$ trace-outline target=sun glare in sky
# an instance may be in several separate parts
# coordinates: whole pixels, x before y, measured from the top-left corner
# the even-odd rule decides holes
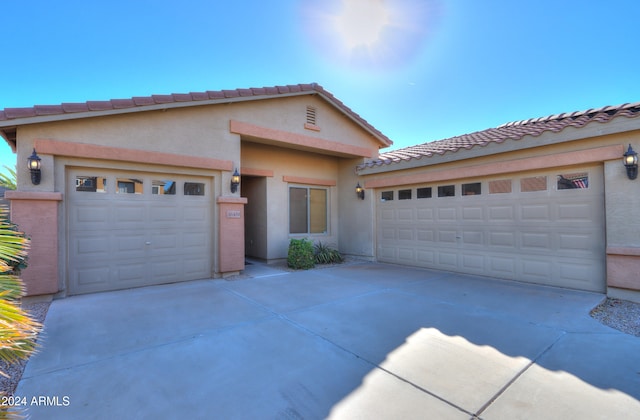
[[[304,30],[323,57],[332,62],[356,69],[387,69],[403,65],[420,53],[438,18],[439,0],[318,0],[304,2],[302,19]]]
[[[385,4],[384,0],[343,0],[343,9],[335,18],[335,27],[348,49],[352,49],[363,46],[369,48],[374,48],[377,42],[382,42],[381,38],[383,29],[390,23],[390,13]]]

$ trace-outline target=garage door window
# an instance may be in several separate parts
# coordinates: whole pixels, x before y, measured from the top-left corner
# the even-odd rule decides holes
[[[576,173],[562,174],[557,176],[557,190],[578,189],[584,189],[588,188],[589,182],[588,177],[588,173],[584,172],[580,173]]]
[[[535,177],[522,178],[520,181],[521,187],[521,192],[528,192],[543,191],[547,189],[547,176],[537,176]]]
[[[502,180],[497,180],[489,181],[489,194],[493,194],[512,193],[512,179],[504,179]]]
[[[398,193],[398,199],[401,200],[410,200],[412,197],[412,191],[411,189],[407,189],[405,190],[399,190]]]
[[[394,191],[385,191],[381,192],[381,201],[392,201],[394,198]]]
[[[107,181],[105,177],[95,176],[76,176],[76,180],[75,183],[76,187],[76,191],[81,192],[92,192],[107,193]]]
[[[185,182],[184,185],[184,195],[187,196],[204,196],[205,194],[205,187],[204,183]]]
[[[289,192],[290,234],[323,234],[328,232],[327,225],[328,208],[327,207],[327,190],[320,188],[294,187],[290,187]]]
[[[157,195],[176,195],[175,181],[169,180],[152,180],[152,194]]]
[[[417,191],[417,197],[418,199],[431,198],[432,196],[432,188],[430,187],[425,187],[423,188],[418,188]]]
[[[481,193],[481,183],[471,183],[467,184],[462,184],[462,194],[463,196],[474,195],[480,195]]]
[[[453,185],[448,185],[444,186],[439,186],[438,189],[438,197],[446,197],[455,196],[455,186]]]
[[[138,179],[121,178],[117,178],[117,188],[116,192],[120,194],[143,194],[143,181]]]

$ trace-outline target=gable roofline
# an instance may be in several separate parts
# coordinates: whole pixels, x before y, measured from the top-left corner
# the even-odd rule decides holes
[[[17,127],[23,125],[94,117],[177,108],[261,100],[306,95],[317,95],[346,116],[363,129],[369,133],[380,143],[380,147],[387,147],[394,143],[390,139],[328,91],[317,83],[242,89],[196,92],[184,94],[155,95],[125,99],[116,99],[101,101],[89,101],[81,103],[64,103],[57,105],[36,105],[32,107],[14,108],[6,108],[0,111],[0,134],[15,151]]]
[[[461,152],[494,144],[501,144],[508,140],[521,140],[526,137],[538,137],[550,132],[558,133],[568,127],[581,129],[594,122],[606,124],[619,117],[634,118],[640,116],[640,102],[612,106],[608,106],[581,111],[551,115],[549,116],[505,123],[495,128],[491,128],[471,133],[381,153],[377,159],[357,166],[357,171],[364,171],[378,167],[382,170],[390,165],[404,163],[414,166],[418,164],[413,161],[425,158],[433,158],[447,154]],[[459,159],[464,159],[465,155],[461,155]],[[618,132],[614,130],[609,134]]]

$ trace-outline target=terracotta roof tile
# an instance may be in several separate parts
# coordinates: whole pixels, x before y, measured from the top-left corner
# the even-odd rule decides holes
[[[0,122],[14,120],[18,126],[21,118],[27,118],[85,112],[98,112],[150,106],[180,102],[184,103],[213,100],[220,101],[237,98],[249,98],[254,97],[259,100],[261,96],[276,96],[284,94],[292,94],[308,92],[321,95],[367,130],[375,135],[383,144],[390,145],[392,141],[352,110],[319,85],[315,83],[304,84],[216,91],[194,92],[186,94],[156,95],[126,99],[117,99],[102,101],[88,101],[84,103],[66,103],[59,105],[41,105],[23,108],[7,108],[0,111]]]
[[[62,106],[58,105],[35,105],[34,108],[37,115],[51,115],[60,114],[64,112]]]
[[[172,94],[173,100],[176,102],[189,102],[194,100],[193,96],[190,94]]]
[[[502,143],[508,140],[520,140],[527,136],[537,137],[546,132],[559,132],[568,127],[582,128],[591,122],[606,123],[618,117],[634,118],[640,116],[640,102],[630,104],[625,104],[617,106],[606,106],[601,108],[553,115],[544,117],[506,123],[496,128],[492,128],[472,133],[386,152],[379,155],[378,159],[358,166],[361,169],[415,159],[427,158],[437,155],[442,155],[448,152],[457,152],[461,149],[467,150],[477,146],[485,146],[490,143]]]
[[[90,110],[89,109],[86,103],[64,103],[61,105],[64,113],[86,112]]]
[[[172,95],[152,95],[151,97],[156,104],[162,104],[175,102],[175,101]]]
[[[154,97],[133,97],[132,99],[136,106],[144,106],[155,105],[156,103],[153,98]]]
[[[110,101],[113,108],[116,109],[122,109],[131,108],[136,106],[136,104],[133,99],[114,99]]]
[[[102,111],[109,110],[113,109],[113,104],[109,101],[89,101],[88,100],[87,105],[90,111]]]
[[[223,93],[225,98],[232,98],[239,97],[240,95],[237,90],[224,90],[222,91]]]
[[[5,111],[5,115],[6,119],[14,119],[34,117],[37,115],[35,108],[7,108],[3,111]]]
[[[205,92],[191,92],[190,95],[194,101],[198,101],[207,100],[209,99],[209,95]]]

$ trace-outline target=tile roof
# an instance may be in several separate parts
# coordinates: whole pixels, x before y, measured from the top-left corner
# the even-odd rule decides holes
[[[107,111],[128,110],[142,110],[146,107],[155,107],[159,105],[174,104],[178,106],[195,106],[204,102],[208,104],[230,102],[236,100],[254,100],[271,98],[279,96],[288,96],[308,94],[318,94],[354,120],[358,124],[378,138],[383,144],[387,146],[393,143],[390,139],[317,83],[267,87],[216,91],[194,92],[184,94],[154,95],[146,97],[134,97],[127,99],[115,99],[103,101],[89,101],[81,103],[63,103],[59,105],[36,105],[32,107],[16,108],[6,108],[0,111],[0,134],[4,134],[1,127],[14,127],[23,123],[29,123],[34,122],[25,120],[40,117],[62,116],[66,119],[73,118],[74,113],[78,116]]]
[[[502,143],[507,140],[519,140],[527,136],[539,136],[545,132],[559,132],[568,126],[580,128],[592,122],[606,123],[614,118],[622,116],[629,118],[640,116],[640,102],[575,112],[559,114],[538,118],[507,123],[497,127],[436,141],[421,144],[387,152],[381,153],[377,159],[358,166],[358,169],[383,165],[438,155],[442,155],[448,152],[456,152],[462,149],[470,149],[477,146],[485,146],[491,143]]]

